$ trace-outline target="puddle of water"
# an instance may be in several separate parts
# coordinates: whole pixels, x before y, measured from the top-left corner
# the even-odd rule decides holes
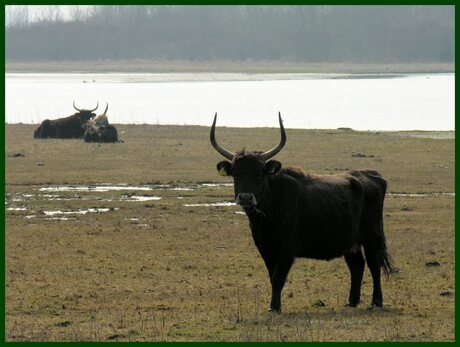
[[[36,218],[36,215],[28,215],[24,217],[27,219]]]
[[[43,213],[47,216],[63,215],[82,214],[84,215],[88,213],[100,213],[109,212],[111,208],[90,208],[85,210],[71,211],[59,211],[61,210],[53,211],[43,211]],[[117,211],[117,208],[113,209]]]
[[[51,198],[60,198],[60,195],[56,194],[43,194],[42,197]]]
[[[131,190],[135,190],[146,191],[154,189],[149,186],[139,186],[117,185],[93,185],[95,186],[89,185],[91,186],[55,186],[45,187],[39,188],[39,191],[60,192],[72,191],[89,192],[101,192],[116,191]]]
[[[402,197],[416,197],[439,196],[455,196],[455,193],[388,193],[387,195],[391,196]]]
[[[205,203],[189,204],[185,204],[182,206],[189,207],[206,207],[225,206],[236,206],[236,203],[232,202],[218,202],[216,203]]]
[[[246,214],[246,213],[242,211],[236,211],[235,214],[247,215]]]
[[[204,187],[232,187],[233,185],[233,183],[202,183],[201,186]]]
[[[24,207],[11,207],[6,209],[8,211],[25,211],[28,209]]]
[[[123,197],[119,200],[126,201],[150,201],[155,200],[155,201],[163,199],[161,198],[163,197],[155,196],[138,196],[132,195],[134,196],[124,197]]]
[[[156,189],[165,189],[175,191],[192,191],[198,188],[209,187],[229,187],[233,186],[233,183],[212,183],[192,184],[184,186],[177,186],[177,187],[167,184],[141,185],[116,184],[104,183],[106,184],[90,185],[61,185],[41,187],[38,190],[42,192],[70,192],[74,191],[79,192],[97,192],[120,191],[128,190],[139,191],[148,191]],[[22,197],[33,197],[35,194],[23,194]],[[58,196],[44,195],[45,197],[58,198]]]

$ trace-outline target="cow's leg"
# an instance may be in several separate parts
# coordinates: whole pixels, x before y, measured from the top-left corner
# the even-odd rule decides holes
[[[270,307],[270,311],[278,313],[281,312],[281,292],[284,286],[287,276],[292,265],[294,261],[294,257],[289,254],[280,254],[277,258],[277,260],[271,276],[272,294],[271,302]]]
[[[345,260],[349,268],[351,277],[351,285],[350,289],[348,302],[347,306],[351,307],[355,307],[359,304],[360,300],[360,296],[363,274],[364,270],[365,262],[360,248],[354,252],[351,252],[345,255]]]
[[[366,261],[372,276],[373,281],[373,285],[372,306],[383,307],[383,298],[381,286],[381,265],[379,261],[378,254],[378,250],[375,246],[367,244],[369,245],[364,245]]]
[[[275,266],[276,265],[275,262],[273,258],[269,256],[266,256],[262,255],[262,257],[266,266],[269,275],[270,281],[271,281],[273,274]]]

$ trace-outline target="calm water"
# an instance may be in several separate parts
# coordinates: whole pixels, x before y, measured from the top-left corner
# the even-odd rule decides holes
[[[454,74],[375,75],[287,74],[264,75],[230,74],[6,74],[6,123],[38,123],[47,118],[53,119],[75,113],[71,103],[75,100],[78,108],[93,108],[99,100],[99,112],[104,111],[106,101],[109,103],[108,117],[111,123],[132,123],[198,125],[210,126],[215,112],[219,114],[218,125],[244,127],[276,127],[278,110],[282,114],[285,126],[289,128],[330,128],[347,127],[359,130],[454,130],[455,124],[454,97]]]

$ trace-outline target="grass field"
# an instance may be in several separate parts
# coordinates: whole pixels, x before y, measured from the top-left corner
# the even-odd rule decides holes
[[[7,341],[454,341],[454,133],[375,133],[346,130],[287,130],[287,145],[276,158],[287,166],[298,166],[311,173],[334,173],[345,169],[372,168],[381,172],[390,185],[385,207],[385,226],[389,250],[400,272],[383,281],[384,309],[370,309],[372,286],[369,272],[366,267],[361,305],[354,309],[344,307],[348,294],[349,274],[343,258],[328,262],[300,259],[294,264],[283,292],[283,314],[277,315],[267,313],[271,288],[265,267],[253,243],[246,217],[237,206],[231,205],[233,189],[230,179],[218,175],[214,165],[222,159],[209,145],[209,128],[188,126],[116,125],[123,144],[87,144],[80,140],[33,140],[34,125],[6,124],[6,334]],[[217,138],[228,149],[267,149],[279,142],[279,130],[266,128],[245,129],[217,128]]]

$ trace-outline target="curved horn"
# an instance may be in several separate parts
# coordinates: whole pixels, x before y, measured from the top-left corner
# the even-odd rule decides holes
[[[108,109],[108,103],[107,101],[107,105],[105,110],[103,114],[105,116]]]
[[[75,101],[73,101],[73,106],[77,111],[82,112],[82,110],[77,108],[75,105]]]
[[[286,142],[286,135],[281,116],[280,111],[279,113],[279,120],[281,135],[281,139],[279,144],[275,147],[268,151],[261,154],[260,157],[265,161],[271,158],[281,151],[281,150],[284,146]]]
[[[77,108],[75,105],[75,101],[73,101],[73,106],[77,111],[81,112],[85,111],[85,110]],[[94,112],[98,107],[98,101],[97,104],[96,108],[95,108],[91,110],[87,110],[90,112]]]
[[[98,102],[97,100],[97,105],[94,109],[90,110],[87,111],[91,112],[94,112],[98,107]],[[108,103],[107,106],[108,108]]]
[[[230,160],[233,160],[235,154],[225,149],[217,143],[216,139],[215,138],[215,128],[217,116],[217,112],[216,111],[213,123],[211,128],[210,135],[210,140],[212,145],[216,151],[226,158]]]

